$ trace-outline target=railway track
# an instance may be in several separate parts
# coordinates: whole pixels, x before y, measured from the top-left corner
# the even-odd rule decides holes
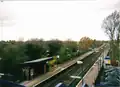
[[[90,68],[98,58],[102,52],[102,48],[98,53],[94,53],[86,57],[87,58],[80,60],[83,61],[83,65],[82,66],[77,64],[77,63],[72,66],[63,72],[58,74],[57,75],[52,77],[51,79],[47,80],[44,82],[36,86],[37,87],[56,87],[54,86],[60,82],[63,82],[65,84],[69,87],[75,87],[75,85],[81,80],[79,79],[74,79],[69,76],[84,76],[84,75]],[[82,73],[82,69],[83,67],[83,71]]]
[[[87,64],[87,63],[83,65],[84,67],[84,68],[83,72],[78,72],[80,73],[75,74],[75,76],[79,76],[83,77],[87,72],[93,65],[98,58],[100,56],[102,52],[100,52],[94,56],[93,57],[91,63]],[[73,79],[73,80],[69,82],[68,87],[76,87],[74,86],[78,84],[77,83],[81,80],[79,79]],[[93,60],[93,58],[94,58],[94,59]]]

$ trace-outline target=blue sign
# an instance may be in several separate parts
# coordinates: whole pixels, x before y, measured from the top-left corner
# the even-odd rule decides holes
[[[104,59],[104,63],[107,64],[111,64],[110,57],[108,56],[107,55]]]
[[[110,57],[108,56],[106,56],[105,59],[110,59]]]

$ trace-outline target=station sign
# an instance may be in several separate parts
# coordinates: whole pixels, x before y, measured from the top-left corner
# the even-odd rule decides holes
[[[111,64],[110,57],[108,56],[107,55],[104,59],[104,63],[107,64]]]

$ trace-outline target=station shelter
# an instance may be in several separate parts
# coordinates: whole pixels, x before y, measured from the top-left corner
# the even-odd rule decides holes
[[[52,57],[48,57],[46,58],[42,58],[30,61],[27,61],[21,64],[20,64],[22,68],[24,80],[30,80],[40,75],[41,74],[43,74],[47,72],[48,71],[49,71],[48,61],[52,60],[54,58]]]

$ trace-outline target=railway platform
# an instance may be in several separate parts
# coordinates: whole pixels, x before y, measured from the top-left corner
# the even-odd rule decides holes
[[[27,87],[34,87],[43,82],[47,80],[48,79],[49,79],[59,73],[63,71],[69,67],[73,65],[79,60],[81,60],[90,55],[93,53],[94,53],[94,51],[90,51],[84,54],[79,57],[78,57],[73,60],[68,61],[62,64],[59,64],[55,70],[48,72],[33,79],[29,81],[25,81],[19,84],[26,86]],[[102,46],[96,49],[98,50],[102,47],[104,46]]]
[[[89,51],[91,52],[88,52],[75,59],[71,61],[66,62],[63,64],[59,64],[55,70],[48,72],[45,74],[41,75],[34,79],[29,81],[25,81],[19,84],[26,86],[27,87],[34,87],[36,85],[41,83],[55,75],[66,69],[74,64],[79,60],[81,60],[86,57],[93,53],[93,51]]]

